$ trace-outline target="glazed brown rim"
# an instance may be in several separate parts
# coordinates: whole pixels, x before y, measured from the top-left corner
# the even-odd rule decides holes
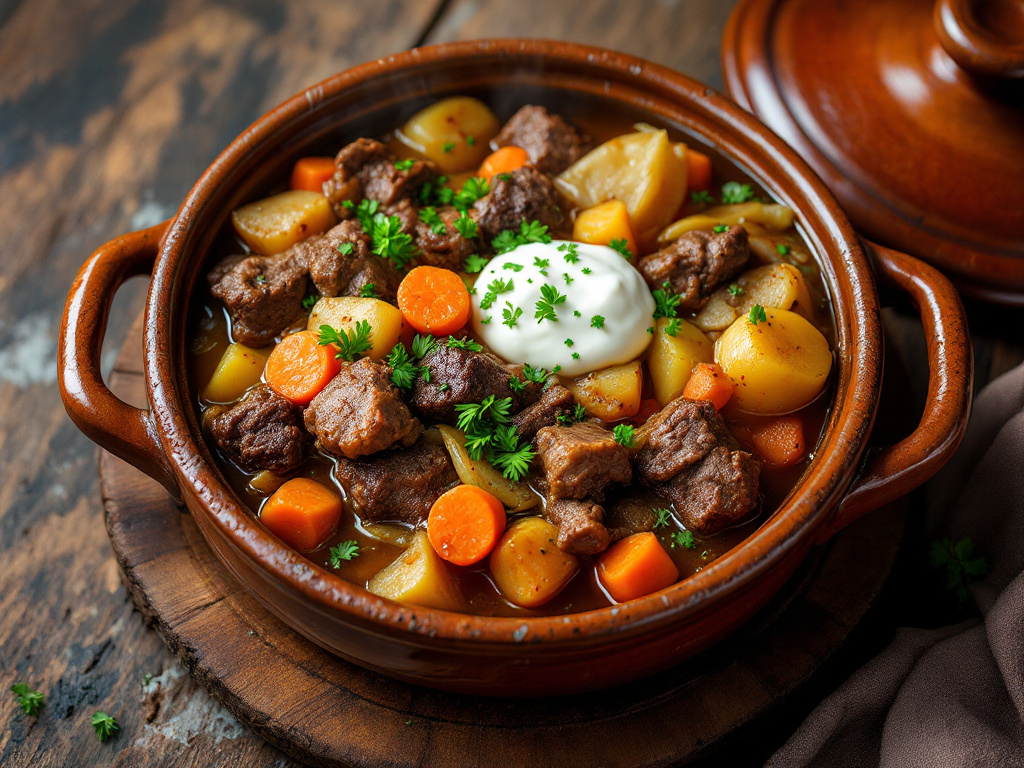
[[[430,636],[437,643],[519,644],[527,637],[544,639],[542,644],[599,642],[611,635],[624,638],[706,610],[756,578],[825,521],[854,477],[872,425],[880,386],[882,350],[870,340],[881,338],[881,321],[874,279],[855,232],[826,187],[797,155],[758,121],[712,90],[682,75],[634,57],[597,48],[545,40],[488,40],[453,43],[411,50],[351,69],[306,90],[259,119],[226,148],[194,186],[167,231],[154,269],[147,303],[145,343],[146,376],[159,437],[180,487],[192,489],[222,538],[255,565],[268,582],[299,592],[329,615],[343,615],[353,624]],[[765,185],[775,196],[795,208],[805,235],[818,254],[832,254],[820,262],[836,313],[837,397],[821,442],[808,469],[781,507],[749,538],[702,571],[658,593],[621,605],[559,617],[486,617],[406,606],[374,595],[310,562],[267,532],[210,463],[185,382],[185,352],[183,312],[168,312],[167,307],[185,307],[181,286],[189,283],[188,275],[179,275],[187,249],[201,236],[196,225],[205,216],[215,194],[247,156],[281,149],[292,123],[331,107],[331,99],[358,87],[367,92],[401,72],[428,63],[470,61],[483,70],[489,65],[521,66],[517,79],[533,77],[548,87],[567,87],[648,110],[703,137]],[[830,213],[808,218],[805,210]]]

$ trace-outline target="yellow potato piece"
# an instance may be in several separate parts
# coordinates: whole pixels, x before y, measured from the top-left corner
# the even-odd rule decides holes
[[[735,319],[748,314],[751,307],[756,304],[795,311],[808,319],[812,319],[812,309],[810,295],[805,279],[797,267],[786,263],[777,263],[745,271],[733,284],[741,290],[734,298],[728,286],[719,289],[709,298],[708,302],[694,319],[694,324],[703,331],[722,331],[733,323]]]
[[[714,358],[714,345],[697,326],[690,322],[683,320],[676,335],[671,337],[665,331],[670,321],[666,318],[661,318],[657,321],[653,340],[649,349],[648,366],[653,386],[655,398],[663,406],[680,395],[685,387],[697,363],[711,363]]]
[[[490,151],[489,142],[498,133],[500,126],[498,120],[487,106],[478,100],[470,97],[454,97],[445,99],[427,107],[416,114],[396,133],[398,140],[436,163],[445,174],[476,170]]]
[[[533,608],[543,605],[559,593],[577,571],[578,558],[559,549],[556,544],[558,531],[554,525],[539,517],[527,517],[513,523],[506,531],[490,555],[490,568],[492,577],[501,594],[513,604],[528,608]]]
[[[471,458],[465,448],[465,435],[460,429],[440,423],[437,428],[442,436],[458,476],[463,483],[479,487],[489,492],[501,501],[503,505],[513,512],[523,511],[539,504],[540,498],[526,482],[514,482],[505,478],[500,471],[484,460],[476,461]]]
[[[827,341],[818,329],[800,315],[784,309],[765,308],[767,320],[754,324],[746,317],[737,318],[725,331],[715,344],[715,359],[736,385],[732,400],[740,410],[762,414],[781,414],[798,410],[812,401],[821,393],[827,381],[832,363],[832,354]]]
[[[267,470],[262,470],[252,477],[249,483],[249,488],[263,495],[269,495],[275,492],[285,481],[285,479]]]
[[[413,543],[416,531],[407,527],[395,524],[381,523],[372,523],[363,525],[363,530],[370,536],[376,539],[397,547],[406,548]]]
[[[664,227],[680,207],[687,188],[687,167],[684,158],[676,153],[665,130],[627,134],[611,139],[590,152],[556,178],[554,183],[569,199],[582,208],[589,208],[610,199],[622,200],[627,207],[635,235],[641,240]]]
[[[643,382],[640,361],[635,361],[622,365],[614,366],[594,372],[565,384],[588,413],[607,422],[615,421],[634,416],[639,412]]]
[[[755,202],[713,207],[701,213],[686,217],[674,222],[658,235],[658,243],[662,245],[674,241],[688,231],[712,228],[717,225],[743,225],[750,222],[766,227],[771,230],[781,232],[793,226],[795,219],[795,213],[792,208],[779,204],[767,204]]]
[[[321,325],[329,325],[340,333],[354,328],[357,323],[365,320],[370,324],[372,345],[366,356],[376,360],[383,359],[392,349],[399,339],[402,326],[402,314],[397,307],[378,299],[355,297],[325,297],[318,300],[311,311],[307,324],[307,329],[319,333]]]
[[[265,367],[268,356],[265,352],[237,343],[232,343],[225,350],[211,378],[200,396],[203,401],[211,403],[230,403],[240,399],[247,389],[259,382]]]
[[[243,206],[232,213],[232,222],[236,231],[248,246],[257,254],[270,255],[281,253],[293,245],[315,234],[323,233],[334,225],[336,220],[327,198],[320,193],[302,190],[291,190]]]
[[[444,610],[458,611],[465,609],[465,601],[458,586],[443,560],[434,551],[424,530],[415,533],[409,546],[395,561],[376,574],[367,584],[368,591],[379,596],[389,598],[403,603]]]

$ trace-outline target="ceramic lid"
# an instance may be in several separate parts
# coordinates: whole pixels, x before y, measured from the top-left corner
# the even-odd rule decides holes
[[[730,95],[796,148],[829,185],[865,236],[910,253],[941,267],[968,294],[1005,303],[1024,305],[1024,0],[743,0],[732,14],[723,42],[723,64]]]

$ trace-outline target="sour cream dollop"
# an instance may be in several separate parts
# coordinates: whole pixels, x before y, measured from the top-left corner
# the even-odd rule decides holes
[[[472,298],[472,320],[475,333],[500,357],[511,363],[528,363],[572,376],[635,360],[650,344],[655,302],[642,276],[618,251],[606,246],[556,241],[526,244],[492,259],[479,275]]]

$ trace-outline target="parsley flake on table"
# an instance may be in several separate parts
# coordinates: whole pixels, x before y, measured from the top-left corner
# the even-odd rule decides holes
[[[402,221],[396,216],[386,216],[379,214],[373,218],[371,236],[373,253],[391,261],[395,267],[401,269],[419,253],[410,235],[402,232]]]
[[[499,295],[513,290],[514,286],[512,278],[507,281],[501,278],[495,278],[487,287],[487,291],[480,302],[480,308],[485,310],[490,308],[496,300]]]
[[[790,252],[790,246],[781,243],[776,245],[776,249],[780,256],[787,256]]]
[[[947,590],[953,591],[961,605],[966,605],[970,597],[970,587],[974,579],[987,573],[989,568],[987,560],[982,556],[974,556],[974,545],[970,537],[964,537],[955,542],[948,538],[931,542],[930,559],[932,566],[938,569],[945,569]]]
[[[536,383],[542,383],[546,380],[548,373],[543,367],[533,367],[528,364],[524,364],[523,369],[523,376],[529,381]]]
[[[515,327],[518,319],[522,314],[522,309],[518,307],[513,307],[512,303],[508,301],[505,302],[505,307],[502,311],[503,315],[503,325],[507,325],[510,329]]]
[[[591,327],[599,329],[603,328],[605,323],[605,318],[600,315],[594,315],[591,319]]]
[[[317,294],[311,294],[303,299],[302,305],[305,311],[311,311],[321,297]]]
[[[756,198],[755,193],[749,184],[741,184],[734,181],[730,181],[725,183],[722,187],[721,199],[723,204],[729,205],[742,203]]]
[[[357,322],[354,328],[341,332],[328,325],[321,325],[319,329],[320,333],[318,344],[322,346],[334,344],[339,350],[335,357],[350,362],[354,362],[372,347],[370,336],[372,329],[368,321],[362,320]]]
[[[563,294],[560,294],[556,287],[550,284],[543,284],[540,289],[542,298],[536,302],[536,311],[534,316],[537,320],[538,324],[544,320],[558,321],[555,307],[565,302],[567,297]]]
[[[660,289],[656,289],[652,293],[656,305],[653,317],[656,319],[663,317],[672,318],[676,316],[678,311],[678,306],[682,298],[673,291],[670,283],[666,281]]]
[[[394,162],[394,168],[401,171],[406,171],[410,170],[413,166],[415,161],[410,158],[401,160]]]
[[[45,705],[45,699],[44,694],[34,690],[24,683],[15,683],[10,689],[16,698],[18,705],[26,716],[36,717]]]
[[[101,742],[106,742],[116,734],[119,730],[119,726],[115,718],[101,711],[96,711],[91,718],[91,724],[97,736]]]
[[[615,441],[627,448],[633,447],[634,441],[634,427],[627,424],[619,424],[614,427],[613,434]]]
[[[360,556],[360,548],[358,542],[354,540],[346,540],[329,549],[330,561],[332,568],[337,569],[341,567],[342,561],[350,561],[354,558]]]
[[[478,254],[472,254],[467,257],[464,266],[464,271],[470,274],[479,273],[488,262],[488,259]]]
[[[433,206],[428,206],[419,210],[418,214],[418,218],[432,230],[435,234],[444,235],[447,233],[447,228],[437,211]]]
[[[715,204],[715,198],[706,190],[696,191],[691,193],[691,201],[695,204]]]
[[[337,246],[337,251],[343,255],[351,255],[355,249],[353,243],[349,241],[341,241]]]
[[[767,322],[766,312],[763,306],[759,304],[754,304],[751,308],[748,317],[748,322],[756,326],[760,322]]]
[[[671,513],[669,509],[665,508],[657,508],[653,510],[656,516],[656,519],[653,525],[653,528],[668,527],[671,521]]]
[[[479,229],[477,223],[469,216],[467,211],[464,210],[454,222],[454,226],[462,237],[468,240],[478,237],[479,233]]]
[[[668,336],[673,337],[677,336],[682,326],[682,321],[679,317],[669,318],[669,322],[665,326],[664,331]]]
[[[621,254],[625,258],[628,260],[632,260],[634,253],[629,249],[627,240],[624,237],[619,239],[613,239],[609,244],[609,246]]]
[[[448,337],[446,344],[448,348],[465,350],[475,352],[481,352],[483,348],[478,342],[470,338],[460,339],[453,337]]]
[[[729,230],[729,226],[724,224],[720,224],[713,227],[713,232],[717,234],[725,233]]]
[[[673,533],[670,538],[671,542],[670,547],[674,548],[678,546],[688,549],[694,549],[696,545],[692,532],[686,530]]]
[[[359,297],[379,299],[380,298],[376,290],[375,283],[369,282],[362,286],[359,292]]]

